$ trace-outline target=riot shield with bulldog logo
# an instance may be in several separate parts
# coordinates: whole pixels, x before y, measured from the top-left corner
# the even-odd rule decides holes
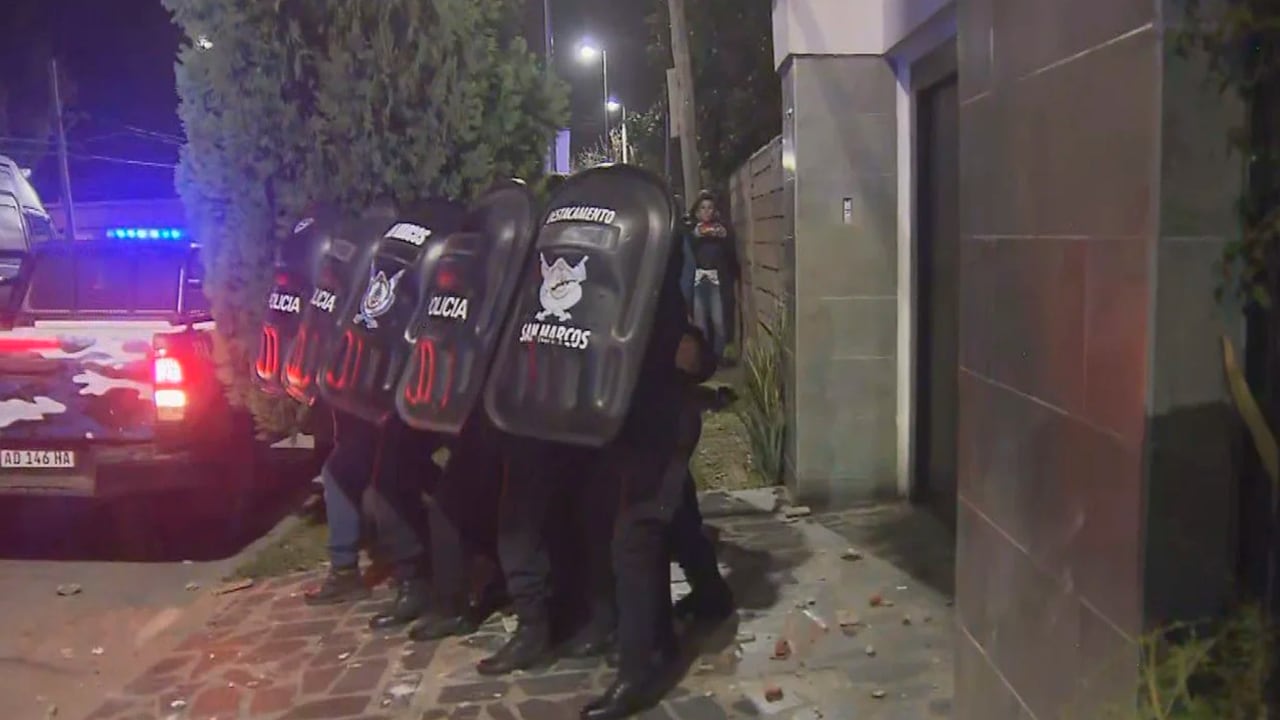
[[[306,211],[276,251],[273,269],[273,283],[268,295],[262,326],[258,356],[254,364],[254,381],[261,390],[272,395],[285,395],[285,358],[300,329],[304,308],[312,296],[313,270],[319,262],[315,255],[331,241],[330,235],[338,226],[340,215],[334,208],[314,205]]]
[[[282,376],[284,389],[293,398],[310,406],[319,398],[318,374],[331,349],[339,343],[342,312],[348,303],[350,290],[368,270],[379,238],[394,221],[395,213],[390,207],[368,211],[359,217],[344,218],[329,232],[317,235],[308,255],[306,272],[309,278],[309,290],[303,301],[297,330],[292,341],[287,347],[285,365]]]
[[[350,286],[348,303],[340,318],[340,337],[325,358],[318,379],[321,395],[334,407],[380,425],[396,410],[395,393],[414,346],[405,337],[419,294],[419,279],[413,271],[423,253],[430,251],[446,237],[462,228],[465,206],[446,200],[430,200],[405,208],[377,242],[372,261]]]
[[[614,439],[626,419],[647,349],[672,248],[675,213],[668,188],[660,179],[636,167],[617,165],[594,168],[567,179],[554,193],[525,266],[509,319],[498,346],[485,393],[486,410],[498,429],[513,434],[578,445],[601,446]]]
[[[519,280],[519,272],[531,248],[536,218],[536,205],[532,194],[523,182],[512,182],[490,190],[470,207],[463,231],[450,235],[422,254],[416,272],[420,291],[405,337],[414,347],[396,394],[396,406],[402,421],[417,429],[453,434],[460,433],[483,389],[495,348]]]

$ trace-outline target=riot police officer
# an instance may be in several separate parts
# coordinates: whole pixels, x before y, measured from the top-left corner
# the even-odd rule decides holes
[[[548,657],[553,645],[553,598],[583,603],[582,614],[586,617],[566,645],[563,653],[571,657],[587,657],[604,654],[611,646],[615,617],[609,547],[615,494],[609,482],[593,482],[591,467],[596,463],[596,451],[522,437],[506,436],[504,450],[506,473],[499,513],[498,552],[518,624],[515,634],[493,655],[481,661],[476,669],[483,675],[498,675],[532,667]],[[580,597],[555,597],[549,536],[568,527],[573,535],[569,542],[582,550],[579,581]]]
[[[629,414],[619,436],[604,449],[608,471],[620,485],[621,506],[613,536],[612,550],[619,618],[617,678],[604,694],[582,710],[582,717],[591,720],[609,720],[627,717],[659,701],[676,648],[670,593],[669,543],[671,522],[685,492],[684,473],[671,473],[671,458],[679,456],[681,434],[687,436],[686,382],[672,365],[687,327],[687,314],[679,283],[682,255],[672,252],[664,276],[653,327]]]

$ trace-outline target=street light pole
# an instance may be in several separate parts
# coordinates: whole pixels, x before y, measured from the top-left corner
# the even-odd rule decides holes
[[[628,165],[630,161],[630,152],[628,140],[627,115],[627,111],[624,104],[620,109],[621,119],[621,129],[622,155],[621,162]]]
[[[608,73],[607,50],[601,48],[602,70],[604,92],[605,110],[604,126],[605,130],[605,139],[607,143],[612,144],[610,114],[608,108],[610,100]]]

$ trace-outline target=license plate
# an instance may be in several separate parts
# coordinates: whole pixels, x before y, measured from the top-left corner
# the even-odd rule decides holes
[[[0,468],[9,469],[39,469],[50,468],[55,469],[76,467],[75,452],[68,450],[0,450]]]

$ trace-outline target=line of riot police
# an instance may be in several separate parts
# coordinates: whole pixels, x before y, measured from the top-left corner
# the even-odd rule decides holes
[[[509,601],[519,625],[506,644],[476,668],[489,676],[535,667],[555,655],[608,656],[618,667],[617,680],[581,713],[592,720],[629,717],[659,701],[677,668],[676,619],[716,624],[733,614],[732,598],[702,524],[688,463],[702,426],[691,390],[714,372],[714,354],[690,323],[679,283],[681,264],[671,192],[659,179],[634,167],[618,165],[591,169],[562,181],[542,208],[521,181],[502,183],[467,207],[440,199],[394,208],[380,205],[352,218],[317,207],[300,220],[277,254],[275,282],[268,299],[255,375],[263,390],[332,408],[336,442],[323,471],[330,534],[331,573],[307,598],[312,603],[341,603],[367,595],[358,567],[362,505],[373,511],[381,557],[392,565],[395,599],[370,622],[376,631],[409,625],[410,637],[423,641],[468,634]],[[672,559],[681,565],[693,591],[672,607],[669,572]],[[432,458],[442,446],[451,452],[442,470]]]

